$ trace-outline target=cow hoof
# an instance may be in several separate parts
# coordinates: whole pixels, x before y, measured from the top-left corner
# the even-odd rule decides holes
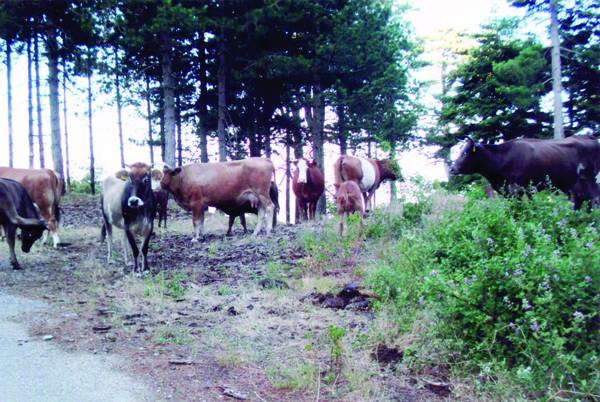
[[[199,240],[198,239],[194,237],[193,239],[192,237],[191,243],[194,244],[199,243]]]
[[[15,264],[11,264],[13,270],[20,270],[23,268],[17,263]]]

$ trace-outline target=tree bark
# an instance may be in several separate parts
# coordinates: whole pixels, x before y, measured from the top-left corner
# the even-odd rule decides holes
[[[392,180],[390,180],[390,193],[391,201],[393,201],[397,199],[397,194],[396,181]],[[389,157],[391,160],[395,160],[396,156],[396,148],[395,150],[396,145],[394,141],[391,141],[390,146],[390,152]],[[374,209],[374,204],[373,207]]]
[[[347,155],[347,137],[345,123],[345,116],[343,106],[337,106],[336,110],[338,117],[338,138],[340,150],[340,155]]]
[[[291,136],[289,130],[286,130],[286,140],[285,144],[286,162],[286,177],[285,200],[285,214],[286,224],[290,225],[291,219],[290,221],[291,216],[290,205],[290,189],[291,169],[290,150]]]
[[[70,191],[71,187],[70,166],[69,137],[68,135],[67,114],[67,95],[66,84],[67,76],[66,65],[66,61],[63,57],[62,63],[63,69],[62,81],[63,97],[63,112],[64,128],[65,150],[66,177],[67,191]]]
[[[180,99],[178,95],[176,98],[176,123],[177,145],[177,162],[178,166],[183,166],[182,159],[182,148],[181,118],[181,114]]]
[[[39,158],[40,168],[45,168],[44,141],[42,119],[42,111],[41,102],[40,87],[39,56],[38,37],[36,34],[34,37],[34,67],[36,76],[35,80],[36,92],[36,104],[38,143],[39,151]]]
[[[124,143],[122,121],[122,107],[120,87],[120,72],[118,48],[115,46],[115,83],[116,93],[117,113],[118,133],[119,141],[120,159],[121,167],[124,168],[125,166],[124,147]]]
[[[14,163],[13,159],[14,155],[13,150],[13,135],[12,96],[12,83],[11,77],[12,73],[11,56],[12,51],[11,46],[11,40],[7,38],[6,43],[6,55],[7,77],[7,96],[8,108],[7,112],[8,122],[8,142],[9,164],[10,167],[13,167]]]
[[[148,132],[148,142],[150,155],[150,159],[151,165],[154,165],[155,160],[154,159],[153,137],[152,130],[152,117],[150,93],[150,81],[148,76],[146,76],[146,98],[147,110]]]
[[[324,155],[324,116],[325,110],[322,90],[319,82],[313,83],[311,104],[304,110],[311,133],[311,137],[314,155],[314,158],[325,176]],[[323,216],[326,212],[326,197],[324,191],[317,204],[317,213]]]
[[[49,71],[48,80],[49,90],[51,137],[51,147],[53,162],[53,169],[59,174],[64,177],[61,141],[60,113],[59,106],[59,100],[58,57],[58,48],[57,35],[55,29],[50,29],[47,38],[48,67]]]
[[[200,146],[201,162],[205,163],[209,162],[208,151],[208,144],[207,121],[208,112],[207,107],[207,77],[206,54],[204,38],[204,32],[200,32],[199,45],[198,49],[199,53],[200,75],[200,87],[199,110],[199,116],[198,133],[200,140]]]
[[[95,160],[94,156],[93,135],[92,94],[91,77],[92,73],[91,71],[91,67],[88,66],[87,80],[88,82],[88,119],[89,141],[90,167],[90,186],[91,194],[95,194]]]
[[[556,0],[550,0],[551,30],[551,42],[552,46],[551,55],[552,75],[554,103],[554,138],[559,139],[564,138],[562,99],[562,80],[561,71],[560,48],[560,43],[558,30],[557,9]]]
[[[171,166],[175,166],[175,113],[174,90],[174,79],[172,73],[172,66],[171,53],[170,38],[167,34],[163,34],[163,48],[161,60],[162,70],[162,79],[164,103],[164,162]]]
[[[28,38],[27,43],[27,76],[28,81],[27,85],[28,97],[28,145],[29,157],[28,164],[29,168],[34,168],[34,126],[33,97],[32,88],[33,84],[32,69],[32,61],[31,38]]]
[[[225,49],[224,30],[222,27],[221,32],[221,36],[218,47],[218,59],[219,63],[218,68],[218,126],[217,128],[218,134],[219,161],[223,162],[227,160],[227,139],[225,115],[226,113],[226,66]]]

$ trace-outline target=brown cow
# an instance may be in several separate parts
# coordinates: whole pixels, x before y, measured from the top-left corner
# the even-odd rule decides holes
[[[345,181],[353,181],[357,183],[363,195],[365,208],[370,205],[370,201],[376,190],[384,180],[397,180],[398,178],[395,172],[394,166],[396,162],[388,159],[380,160],[343,155],[338,158],[334,164],[334,185],[336,189]]]
[[[292,188],[296,198],[296,207],[299,212],[299,216],[301,220],[315,220],[317,202],[325,188],[323,175],[317,164],[314,160],[310,163],[305,157],[293,162],[297,166],[293,173],[292,182]]]
[[[361,189],[357,183],[353,181],[344,181],[338,186],[336,196],[336,203],[339,217],[338,234],[342,237],[344,229],[344,226],[347,226],[347,219],[350,214],[355,213],[359,213],[361,230],[363,225],[362,219],[365,211]]]
[[[164,176],[161,182],[161,187],[170,192],[180,207],[191,212],[195,231],[193,241],[198,241],[200,236],[204,236],[204,211],[206,206],[212,206],[222,210],[230,210],[239,206],[249,203],[258,209],[258,221],[254,231],[254,236],[260,232],[264,223],[267,234],[272,230],[272,223],[271,218],[274,207],[269,195],[270,182],[274,176],[274,165],[269,159],[261,158],[250,158],[242,160],[227,162],[193,164],[175,168],[164,167]]]
[[[20,168],[0,167],[0,178],[6,178],[14,180],[22,184],[33,201],[38,208],[42,217],[47,223],[48,230],[52,236],[54,249],[60,244],[60,239],[57,233],[57,229],[60,218],[59,202],[64,190],[62,179],[58,174],[49,169],[30,169]],[[42,243],[45,243],[47,234],[45,234]]]

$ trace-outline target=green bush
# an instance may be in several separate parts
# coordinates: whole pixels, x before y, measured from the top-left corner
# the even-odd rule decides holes
[[[423,294],[425,299],[438,314],[440,336],[454,341],[454,347],[474,363],[493,361],[507,368],[530,389],[542,390],[551,386],[587,393],[597,393],[599,384],[600,326],[600,237],[599,233],[600,211],[572,211],[572,204],[563,197],[546,192],[533,194],[533,198],[484,200],[471,196],[462,213],[446,216],[432,227],[433,239]]]

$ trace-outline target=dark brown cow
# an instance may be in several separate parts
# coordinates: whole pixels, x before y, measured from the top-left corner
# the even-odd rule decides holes
[[[338,158],[334,164],[334,186],[337,190],[343,181],[353,181],[357,183],[363,195],[365,208],[370,205],[370,201],[376,190],[385,180],[397,180],[398,178],[395,172],[395,167],[396,162],[388,159],[380,160],[343,155]]]
[[[482,174],[496,191],[506,196],[526,192],[529,186],[539,189],[546,188],[550,184],[572,197],[575,208],[580,208],[584,201],[597,202],[600,195],[600,142],[591,136],[574,136],[561,140],[517,139],[494,145],[478,144],[469,137],[459,156],[450,169],[451,174]]]
[[[204,210],[208,205],[224,211],[234,209],[249,203],[258,209],[258,221],[254,231],[254,235],[258,234],[265,224],[267,234],[272,230],[272,223],[270,219],[274,207],[269,195],[270,183],[274,176],[274,166],[270,160],[262,158],[251,158],[242,160],[227,162],[193,164],[182,167],[172,168],[165,166],[161,187],[173,195],[174,200],[184,209],[192,212],[192,217],[195,231],[193,241],[198,241],[199,237],[204,235]]]
[[[156,204],[157,213],[158,221],[158,227],[161,227],[161,221],[163,222],[163,226],[166,230],[167,225],[167,221],[168,201],[169,195],[167,191],[161,189],[154,192],[154,196]]]
[[[296,207],[299,212],[300,219],[303,220],[315,219],[317,202],[324,190],[324,177],[315,160],[310,162],[306,159],[302,158],[294,162],[296,168],[293,173],[292,182],[292,188],[296,198]]]
[[[7,242],[9,246],[10,256],[10,261],[13,269],[20,269],[15,252],[16,229],[20,227],[21,235],[22,251],[26,253],[29,252],[33,243],[42,236],[43,232],[47,229],[45,222],[40,217],[30,197],[24,187],[19,183],[13,180],[5,179],[0,179],[0,225],[6,234]]]
[[[336,196],[336,203],[339,217],[338,234],[342,237],[344,230],[344,226],[347,226],[347,219],[350,214],[355,213],[359,213],[360,219],[361,231],[363,226],[362,219],[365,211],[361,189],[357,183],[353,181],[344,181],[338,186]]]
[[[235,218],[239,216],[241,224],[245,233],[247,233],[247,229],[245,217],[245,213],[259,214],[256,206],[258,203],[258,199],[255,199],[244,204],[244,205],[235,207],[227,210],[223,210],[229,217],[227,236],[232,236],[232,227],[235,221]],[[275,182],[271,182],[269,193],[272,203],[273,201],[274,206],[272,222],[273,228],[275,228],[277,223],[277,215],[280,209],[278,198],[279,191]]]
[[[54,249],[60,244],[60,239],[57,233],[57,229],[60,218],[59,202],[64,190],[64,188],[61,177],[53,171],[49,169],[25,169],[18,168],[0,167],[0,178],[5,178],[14,180],[22,184],[33,201],[39,209],[41,215],[47,223],[48,230],[52,236]],[[45,237],[41,243],[45,243]]]

